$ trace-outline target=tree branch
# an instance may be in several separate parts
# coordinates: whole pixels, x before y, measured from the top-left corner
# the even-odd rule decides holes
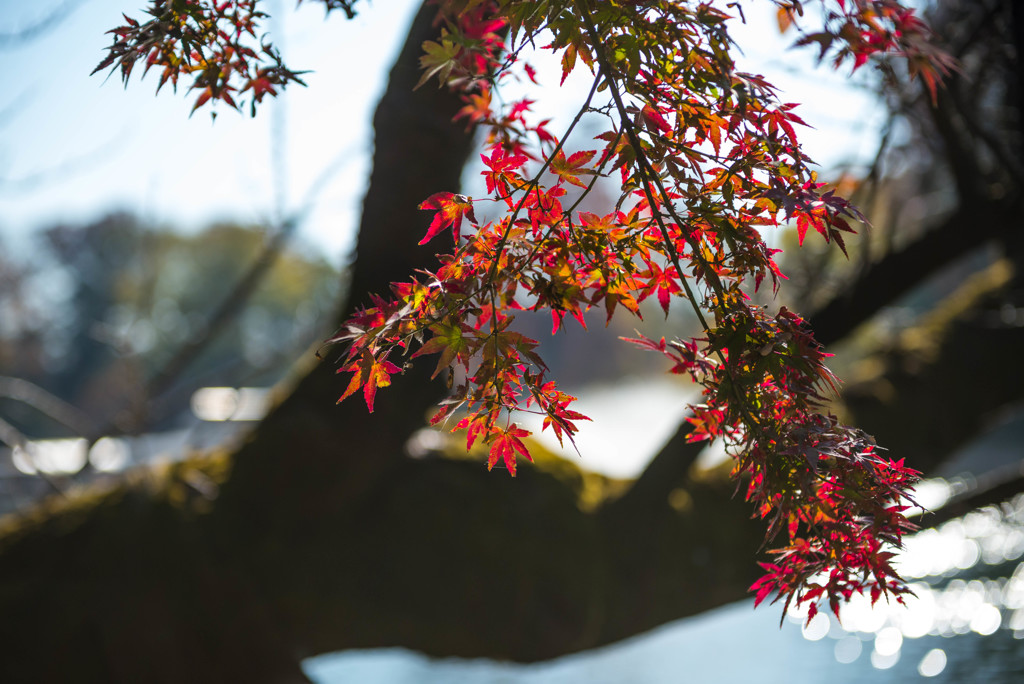
[[[89,417],[73,406],[35,384],[20,378],[0,376],[0,397],[6,397],[30,406],[52,420],[66,427],[76,436],[90,436],[97,428]]]

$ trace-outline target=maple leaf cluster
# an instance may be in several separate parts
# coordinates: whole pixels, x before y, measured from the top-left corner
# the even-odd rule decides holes
[[[144,22],[122,15],[126,23],[107,32],[115,36],[105,56],[92,73],[106,69],[119,70],[123,81],[127,83],[137,62],[144,61],[144,76],[154,66],[160,70],[157,92],[169,82],[175,91],[182,75],[191,80],[188,90],[197,92],[192,112],[208,103],[220,101],[239,110],[243,96],[249,99],[251,115],[255,116],[256,107],[267,95],[274,96],[290,82],[304,84],[300,77],[301,73],[288,70],[274,46],[256,38],[260,23],[267,15],[257,9],[258,0],[151,0],[145,13],[152,18]],[[349,8],[351,3],[342,3]]]
[[[934,103],[941,79],[955,67],[955,60],[935,45],[928,27],[916,14],[914,9],[906,6],[899,0],[835,0],[835,7],[825,7],[824,26],[818,31],[804,31],[797,18],[804,16],[801,0],[778,0],[779,27],[784,31],[793,26],[801,33],[796,45],[818,45],[820,61],[831,54],[833,66],[838,67],[852,59],[854,71],[864,65],[872,56],[882,54],[897,55],[905,59],[911,77],[921,77],[929,91]]]
[[[517,458],[529,458],[528,432],[512,420],[521,411],[537,413],[560,440],[572,441],[584,416],[571,408],[574,398],[558,390],[532,340],[513,330],[516,310],[549,310],[554,333],[571,317],[585,325],[584,313],[594,308],[640,316],[639,303],[653,295],[667,315],[672,302],[684,300],[704,325],[704,337],[688,340],[630,340],[671,359],[671,372],[686,374],[703,388],[702,402],[692,407],[692,440],[721,439],[735,459],[734,475],[768,528],[767,539],[787,538],[752,589],[758,603],[771,595],[789,605],[826,600],[838,614],[840,602],[859,592],[900,597],[909,591],[888,562],[910,524],[903,514],[916,472],[883,456],[866,434],[840,424],[826,407],[838,384],[825,365],[825,355],[801,317],[783,308],[773,314],[751,302],[749,292],[768,280],[776,290],[784,278],[761,232],[781,224],[795,224],[801,242],[812,231],[842,248],[852,220],[864,219],[845,199],[823,188],[798,144],[796,128],[805,123],[760,75],[739,72],[732,63],[726,14],[709,3],[477,2],[468,16],[450,2],[440,9],[450,28],[440,42],[425,44],[423,83],[435,76],[462,96],[466,104],[458,116],[489,131],[483,161],[488,201],[447,192],[436,193],[419,206],[435,214],[423,243],[450,229],[457,249],[440,257],[441,267],[393,288],[393,299],[375,298],[331,339],[349,346],[339,372],[353,372],[346,396],[374,381],[373,369],[398,355],[439,355],[434,375],[447,371],[452,391],[432,420],[435,425],[457,415],[454,431],[466,431],[468,449],[479,441],[489,447],[488,468],[502,462],[514,476]],[[547,130],[548,120],[530,124],[530,99],[495,107],[491,93],[506,77],[535,82],[535,72],[519,60],[519,50],[544,28],[553,37],[545,48],[561,54],[562,80],[580,64],[594,75],[591,89],[574,120],[559,137]],[[836,62],[881,52],[906,53],[906,33],[926,31],[908,10],[883,2],[840,2],[826,18],[824,51],[839,45]],[[600,177],[618,177],[622,194],[606,216],[576,210]],[[583,115],[606,121],[593,149],[570,149],[570,137]],[[494,221],[479,225],[472,208],[479,200],[497,203],[505,212]],[[800,3],[779,0],[780,11],[798,12]]]
[[[673,302],[691,308],[705,331],[693,339],[629,341],[668,358],[671,372],[687,375],[702,388],[701,401],[691,407],[691,440],[721,439],[734,459],[733,475],[768,528],[767,539],[785,538],[753,589],[758,604],[772,595],[786,606],[827,602],[834,612],[856,592],[899,599],[909,591],[889,562],[910,524],[904,514],[917,472],[882,455],[869,436],[841,424],[826,406],[838,386],[812,333],[796,313],[754,305],[749,295],[768,281],[776,291],[784,278],[762,233],[783,224],[795,224],[801,244],[810,231],[843,249],[850,219],[863,219],[847,200],[822,187],[799,145],[796,128],[806,124],[763,77],[735,69],[728,27],[731,16],[711,2],[595,0],[440,0],[440,38],[424,43],[422,87],[433,80],[459,94],[465,104],[455,117],[487,131],[482,157],[487,199],[439,191],[419,205],[434,216],[421,245],[451,230],[455,250],[439,256],[439,266],[376,296],[328,341],[346,345],[338,373],[352,373],[339,402],[361,391],[371,412],[377,395],[402,369],[398,359],[437,355],[434,376],[445,373],[451,392],[431,422],[456,421],[452,431],[465,431],[467,449],[484,444],[489,469],[500,463],[514,476],[519,458],[530,459],[528,431],[512,420],[521,411],[540,415],[543,429],[571,443],[584,416],[572,408],[575,398],[558,389],[533,340],[513,329],[517,310],[548,310],[553,332],[592,309],[640,317],[640,303],[653,295],[667,315]],[[269,45],[252,48],[262,14],[255,0],[151,0],[146,24],[127,18],[97,70],[119,67],[126,82],[137,60],[162,68],[159,87],[187,73],[198,93],[195,108],[215,99],[237,108],[236,94],[250,93],[251,107],[297,78]],[[852,58],[855,69],[873,56],[900,55],[932,91],[953,62],[930,44],[926,26],[898,0],[824,0],[821,30],[804,30],[800,0],[771,0],[779,10],[780,27],[798,26],[801,44],[814,44],[838,66]],[[572,122],[557,136],[547,120],[534,121],[529,97],[505,103],[494,94],[510,79],[537,84],[537,74],[521,54],[539,42],[561,59],[561,83],[578,67],[590,72],[592,85]],[[599,178],[617,178],[620,194],[604,215],[578,210]],[[573,135],[584,116],[602,123],[603,130],[580,150]],[[473,205],[486,200],[503,210],[494,221],[478,223]],[[352,0],[322,0],[327,10],[353,11]]]

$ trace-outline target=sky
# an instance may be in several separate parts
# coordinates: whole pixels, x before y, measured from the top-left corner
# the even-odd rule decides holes
[[[402,42],[416,0],[391,0],[370,5],[351,23],[338,14],[325,20],[322,7],[310,2],[295,11],[291,0],[267,1],[266,8],[283,7],[268,30],[291,68],[315,70],[304,77],[309,87],[290,89],[284,98],[260,109],[254,119],[221,106],[215,122],[205,108],[188,117],[194,98],[181,90],[176,94],[167,88],[154,98],[156,80],[134,78],[124,89],[118,76],[89,75],[111,40],[103,33],[123,22],[120,11],[139,18],[143,0],[85,0],[66,20],[44,37],[17,48],[0,51],[0,232],[20,237],[54,220],[80,221],[119,207],[191,231],[217,218],[259,222],[273,221],[283,205],[286,214],[301,208],[320,177],[330,174],[300,235],[339,259],[351,233],[365,186],[371,142],[369,119],[383,88],[389,64]],[[44,14],[43,7],[61,4],[56,0],[28,3],[0,0],[0,25],[8,31]],[[275,162],[274,127],[283,132],[283,165]],[[284,186],[283,204],[275,188]]]
[[[0,246],[30,248],[32,233],[60,221],[76,222],[95,219],[112,210],[128,210],[159,224],[190,232],[216,220],[268,223],[308,206],[310,210],[298,231],[299,240],[323,251],[334,264],[342,264],[351,243],[368,174],[372,143],[371,116],[418,0],[363,0],[356,20],[348,21],[337,11],[325,20],[322,5],[310,1],[295,10],[293,0],[263,0],[275,18],[266,28],[292,70],[308,69],[307,88],[295,87],[252,117],[221,107],[215,122],[205,108],[189,116],[193,96],[167,89],[154,97],[156,80],[134,78],[125,89],[118,76],[89,75],[111,40],[104,32],[122,23],[121,11],[139,18],[145,0],[0,0],[0,35],[28,27],[55,7],[70,6],[60,23],[34,40],[15,42],[0,37]],[[824,66],[814,71],[812,53],[785,49],[794,39],[779,35],[770,3],[760,0],[742,2],[746,24],[733,20],[731,32],[744,51],[739,68],[764,75],[783,90],[782,100],[805,103],[796,111],[814,127],[800,134],[806,148],[826,174],[848,164],[862,165],[872,158],[883,111],[870,94],[849,84],[848,72],[836,73]],[[538,115],[554,117],[553,132],[572,116],[572,103],[582,98],[586,80],[582,74],[564,88],[539,90],[532,95]],[[550,60],[537,59],[543,85],[558,81]]]

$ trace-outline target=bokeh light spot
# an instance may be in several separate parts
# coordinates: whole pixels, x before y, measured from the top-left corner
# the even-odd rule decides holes
[[[920,675],[924,677],[933,677],[938,675],[945,669],[947,662],[947,658],[945,652],[941,649],[936,648],[929,651],[921,660],[917,668]]]

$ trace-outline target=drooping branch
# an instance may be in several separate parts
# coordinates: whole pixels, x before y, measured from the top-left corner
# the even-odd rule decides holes
[[[1021,210],[1019,201],[1000,203],[993,202],[962,207],[915,242],[872,265],[830,302],[809,317],[809,324],[819,341],[827,346],[840,341],[886,306],[890,305],[928,277],[992,239],[1012,239],[1018,234],[1017,223]],[[623,504],[638,500],[655,500],[664,498],[684,479],[703,446],[686,442],[692,428],[685,420],[624,496]]]

